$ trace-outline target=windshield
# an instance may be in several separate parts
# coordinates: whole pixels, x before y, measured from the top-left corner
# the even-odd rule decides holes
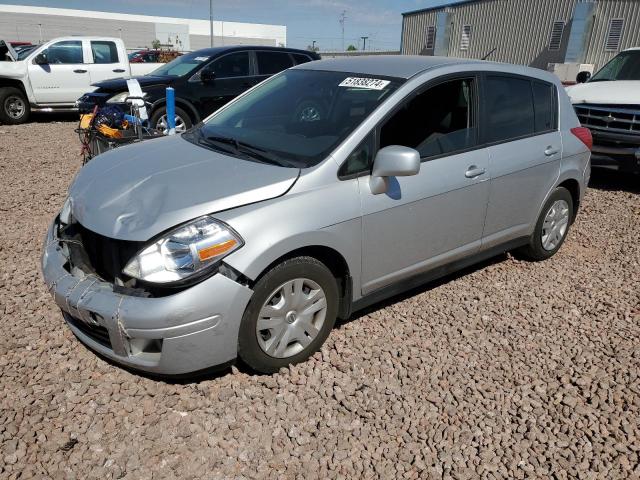
[[[621,53],[613,59],[591,78],[590,82],[605,81],[630,80],[640,80],[640,50],[636,51],[630,51]]]
[[[176,58],[170,62],[165,64],[150,73],[155,76],[181,76],[189,74],[209,60],[210,56],[199,54],[195,51],[194,53],[186,54]]]
[[[260,152],[262,159],[266,158],[272,163],[303,168],[312,166],[323,160],[334,149],[369,115],[402,84],[403,80],[391,78],[372,77],[360,74],[293,69],[285,71],[263,83],[258,87],[208,119],[203,125],[186,135],[189,140],[212,147],[219,146],[231,153],[245,153]]]

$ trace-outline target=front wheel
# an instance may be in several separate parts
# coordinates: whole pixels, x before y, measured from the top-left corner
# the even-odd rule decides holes
[[[254,370],[264,373],[273,373],[286,366],[304,361],[319,349],[328,336],[335,323],[338,307],[338,290],[335,278],[327,267],[316,259],[309,257],[297,257],[281,263],[268,272],[256,283],[253,296],[243,316],[239,336],[238,352],[240,359]]]
[[[7,124],[19,124],[24,123],[28,120],[30,113],[30,106],[23,92],[17,88],[11,87],[7,87],[3,88],[0,88],[0,122]]]
[[[166,135],[169,133],[168,124],[166,111],[166,107],[162,106],[156,110],[151,117],[150,124],[152,128]],[[175,107],[175,129],[176,133],[182,133],[191,128],[193,124],[191,119],[185,111],[178,107]]]
[[[562,245],[567,237],[574,213],[574,207],[572,197],[568,190],[563,187],[558,187],[551,195],[545,204],[539,217],[533,234],[528,245],[516,251],[527,259],[535,261],[545,260],[555,255]]]

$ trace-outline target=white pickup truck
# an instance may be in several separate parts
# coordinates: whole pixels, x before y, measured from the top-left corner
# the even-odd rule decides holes
[[[107,79],[140,75],[144,75],[154,70],[161,64],[147,63],[138,63],[130,64],[123,41],[117,37],[78,37],[57,38],[25,52],[16,53],[8,42],[0,41],[0,123],[17,124],[27,121],[31,112],[69,111],[74,109],[76,100],[84,94],[94,90],[91,84]]]
[[[578,84],[566,89],[582,125],[591,129],[594,143],[591,163],[593,167],[607,168],[623,172],[640,173],[640,48],[633,48],[621,52],[593,76],[586,72],[581,72],[577,79]]]

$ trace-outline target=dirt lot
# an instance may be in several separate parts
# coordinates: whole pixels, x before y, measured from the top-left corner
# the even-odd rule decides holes
[[[39,257],[45,228],[63,202],[66,188],[80,164],[73,123],[38,123],[17,127],[0,126],[1,223],[0,252],[0,311],[2,315],[0,342],[0,478],[214,478],[567,478],[640,478],[640,184],[638,180],[599,175],[587,195],[581,214],[560,254],[547,263],[525,263],[506,256],[373,308],[334,329],[325,347],[310,361],[272,376],[255,376],[236,369],[195,382],[167,383],[129,373],[97,357],[73,337],[44,287],[39,270]]]

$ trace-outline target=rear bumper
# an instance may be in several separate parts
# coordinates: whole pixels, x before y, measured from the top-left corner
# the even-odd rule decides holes
[[[134,297],[114,292],[112,284],[103,281],[95,276],[69,269],[68,249],[56,239],[57,226],[55,221],[49,228],[42,257],[42,269],[45,282],[57,305],[62,309],[66,323],[82,343],[117,363],[136,369],[159,374],[175,375],[193,372],[225,363],[236,358],[238,333],[242,316],[252,294],[252,290],[222,275],[217,274],[194,286],[170,296],[155,298]]]

